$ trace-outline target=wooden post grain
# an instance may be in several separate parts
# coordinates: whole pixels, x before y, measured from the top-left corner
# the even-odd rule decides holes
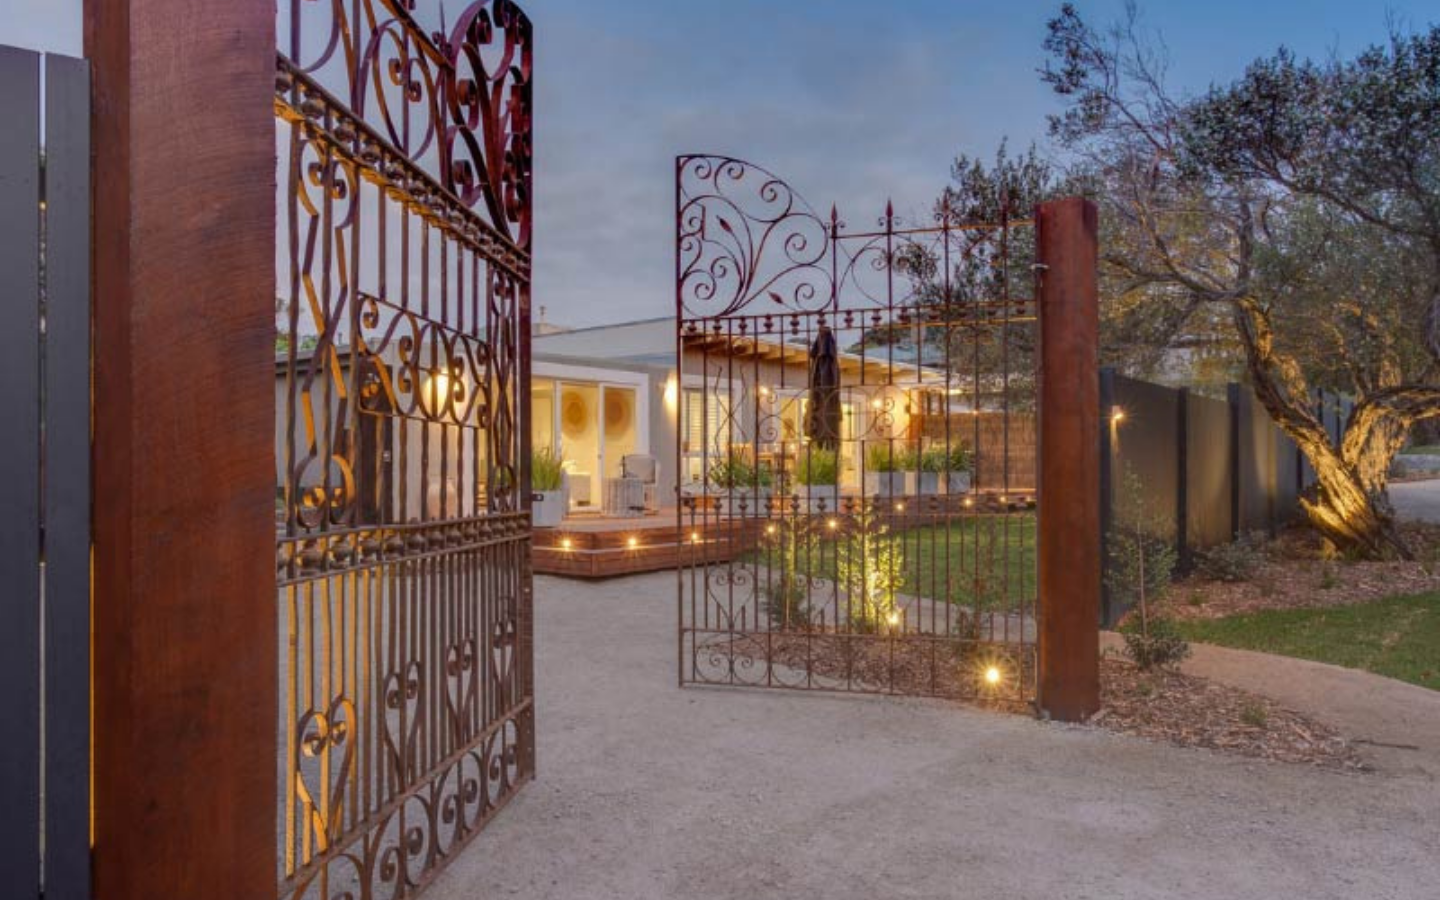
[[[94,251],[94,889],[105,900],[188,898],[250,900],[275,894],[277,641],[273,517],[274,441],[275,129],[272,104],[276,53],[273,4],[227,0],[85,0],[85,46],[93,65]]]
[[[1099,497],[1100,449],[1098,350],[1097,213],[1094,205],[1078,197],[1043,204],[1037,209],[1040,329],[1039,543],[1039,703],[1042,713],[1062,721],[1082,721],[1099,709],[1098,637],[1101,579],[1101,542]]]

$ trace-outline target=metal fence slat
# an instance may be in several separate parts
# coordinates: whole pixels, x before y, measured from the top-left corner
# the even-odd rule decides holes
[[[86,900],[89,896],[89,752],[90,352],[89,341],[90,297],[89,70],[86,61],[49,54],[45,59],[46,209],[45,481],[44,488],[46,579],[45,610],[45,846],[44,879],[46,900]]]
[[[40,508],[39,469],[40,424],[39,347],[39,54],[0,46],[0,181],[0,275],[6,324],[0,331],[0,352],[7,412],[0,452],[0,612],[5,619],[0,638],[0,727],[9,739],[0,772],[0,896],[20,898],[37,896],[39,867],[39,520]]]

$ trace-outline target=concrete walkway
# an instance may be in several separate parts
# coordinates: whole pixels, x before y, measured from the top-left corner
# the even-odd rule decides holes
[[[1372,776],[1249,761],[929,701],[676,688],[674,575],[663,573],[591,585],[537,578],[539,778],[433,885],[430,900],[498,897],[651,900],[692,898],[870,900],[897,898],[1275,898],[1432,898],[1440,878],[1440,787],[1430,768],[1409,765]]]
[[[1440,479],[1393,483],[1388,488],[1390,497],[1399,518],[1421,521],[1440,522]]]

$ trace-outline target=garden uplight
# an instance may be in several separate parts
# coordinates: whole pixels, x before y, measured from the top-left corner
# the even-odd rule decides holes
[[[568,551],[573,548],[573,543],[572,538],[566,537],[561,539],[560,545],[562,550]]]
[[[836,529],[838,526],[838,521],[832,518],[827,521],[827,527],[832,530]]]
[[[629,549],[633,550],[638,547],[638,538],[632,536],[627,539],[627,545]]]
[[[998,666],[990,665],[984,670],[984,680],[988,686],[994,687],[999,685],[1002,678],[1002,674]]]
[[[1118,424],[1125,420],[1126,415],[1123,409],[1118,407],[1115,407],[1112,412],[1111,417],[1112,424]]]

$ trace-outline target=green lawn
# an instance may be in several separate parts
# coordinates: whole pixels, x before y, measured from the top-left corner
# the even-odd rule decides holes
[[[1034,512],[958,517],[946,524],[896,529],[888,532],[903,559],[901,569],[904,581],[899,593],[937,599],[944,597],[959,604],[991,610],[1016,610],[1032,607],[1036,593],[1036,522]],[[813,553],[803,558],[801,567],[807,574],[834,579],[836,570],[834,540],[827,537],[819,541]],[[769,559],[778,564],[777,554],[763,551],[747,558],[755,563]]]
[[[1213,620],[1179,623],[1184,636],[1192,641],[1296,657],[1364,670],[1440,691],[1440,592],[1410,596],[1399,596],[1351,606],[1316,609],[1268,611]]]

